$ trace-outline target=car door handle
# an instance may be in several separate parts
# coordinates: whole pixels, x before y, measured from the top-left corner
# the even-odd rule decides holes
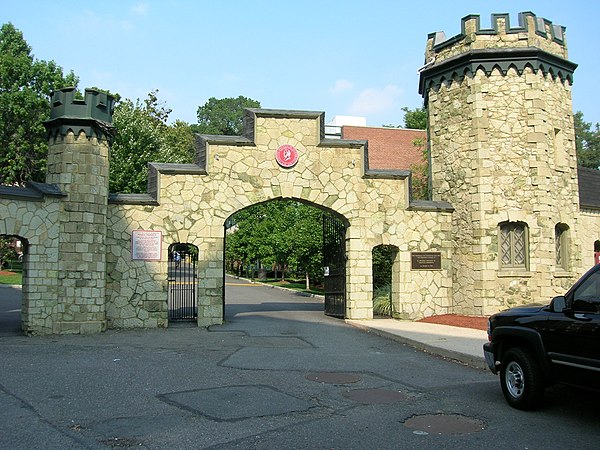
[[[576,319],[585,321],[589,321],[592,319],[583,314],[579,313],[575,313],[574,316]]]

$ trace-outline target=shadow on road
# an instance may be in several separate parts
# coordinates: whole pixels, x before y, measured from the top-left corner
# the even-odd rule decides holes
[[[0,285],[0,337],[22,335],[21,326],[21,303],[22,301],[21,288],[19,287]]]

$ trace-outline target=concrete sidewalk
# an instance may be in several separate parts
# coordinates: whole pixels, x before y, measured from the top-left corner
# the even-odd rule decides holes
[[[364,330],[402,342],[424,351],[461,362],[478,368],[487,369],[483,354],[482,346],[487,340],[487,332],[475,329],[428,323],[391,319],[356,320],[347,319],[346,323]]]

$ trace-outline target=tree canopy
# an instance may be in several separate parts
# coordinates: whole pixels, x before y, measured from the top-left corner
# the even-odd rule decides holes
[[[270,271],[277,271],[285,278],[285,273],[302,274],[308,280],[319,283],[322,279],[322,211],[318,209],[293,200],[278,200],[255,205],[237,212],[230,220],[226,246],[226,259],[229,266],[240,265],[247,267],[248,265],[265,267]]]
[[[212,97],[203,106],[199,107],[197,112],[198,124],[193,125],[193,130],[198,133],[204,134],[227,135],[238,136],[242,134],[243,130],[243,113],[245,108],[260,108],[260,102],[243,96],[239,96],[236,98],[229,98],[217,99]]]
[[[574,120],[576,147],[578,165],[589,168],[600,170],[600,126],[597,122],[592,130],[592,124],[584,121],[583,114],[580,110],[578,112],[574,114]]]
[[[192,163],[194,141],[192,132],[188,124],[178,120],[172,125],[168,125],[167,121],[171,110],[159,101],[156,90],[149,93],[147,98],[143,102],[138,99],[135,103],[128,99],[123,100],[117,103],[113,116],[113,124],[116,130],[116,135],[112,145],[111,154],[110,177],[110,192],[121,193],[143,193],[147,191],[148,162]]]
[[[407,107],[403,107],[402,110],[405,113],[404,118],[404,127],[412,129],[423,129],[423,130],[427,128],[427,112],[425,108],[426,107],[416,108],[412,110]]]
[[[32,54],[31,49],[25,40],[21,31],[17,30],[10,22],[0,27],[0,149],[0,184],[23,184],[26,180],[44,181],[47,155],[47,140],[43,121],[50,117],[50,96],[53,90],[68,86],[77,86],[78,79],[72,72],[65,76],[61,67],[52,61],[36,60]]]

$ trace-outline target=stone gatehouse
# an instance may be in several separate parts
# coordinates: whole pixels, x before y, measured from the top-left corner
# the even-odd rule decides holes
[[[94,90],[86,90],[84,100],[76,100],[73,88],[54,92],[51,118],[47,122],[49,149],[46,183],[29,183],[27,187],[0,187],[0,235],[19,236],[25,243],[22,328],[28,334],[99,332],[107,328],[168,327],[168,295],[169,247],[182,242],[197,247],[197,324],[202,327],[223,321],[225,223],[234,213],[256,203],[291,198],[324,209],[344,224],[345,278],[344,318],[372,319],[372,249],[381,244],[395,247],[391,297],[399,317],[411,319],[442,313],[489,314],[507,306],[556,296],[594,262],[594,245],[600,245],[600,200],[580,182],[596,183],[598,174],[585,172],[586,177],[578,177],[570,90],[576,65],[567,60],[565,29],[530,13],[522,13],[517,27],[511,27],[508,15],[493,15],[491,29],[481,29],[478,15],[462,19],[462,33],[448,40],[439,33],[429,35],[420,86],[427,108],[432,201],[412,201],[410,193],[410,171],[370,169],[367,141],[326,139],[323,112],[247,109],[243,136],[197,136],[195,164],[150,164],[147,195],[108,193],[112,97]],[[282,148],[293,152],[298,161],[285,165],[275,157]]]

